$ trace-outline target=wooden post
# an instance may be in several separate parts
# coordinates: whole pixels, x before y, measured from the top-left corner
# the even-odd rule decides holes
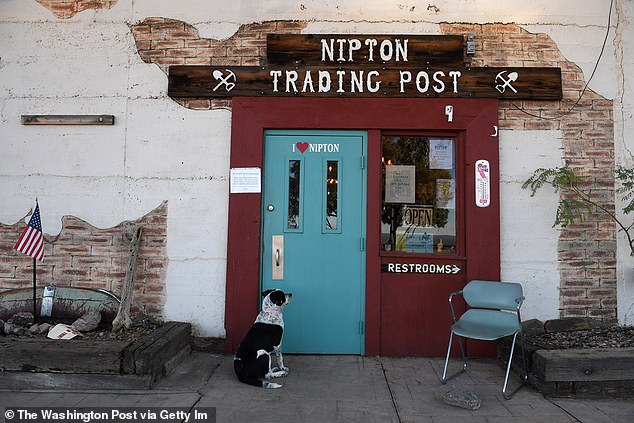
[[[121,294],[121,302],[116,316],[112,324],[112,332],[118,332],[123,329],[129,329],[131,325],[130,311],[131,301],[133,289],[134,277],[136,270],[139,247],[143,227],[137,226],[134,231],[130,244],[129,251],[130,252],[128,264],[126,270],[126,275]]]
[[[33,310],[34,322],[37,322],[37,318],[36,297],[36,260],[37,259],[33,258],[33,306]]]

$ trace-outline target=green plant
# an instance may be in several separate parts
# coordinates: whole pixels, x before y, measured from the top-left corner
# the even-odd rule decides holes
[[[579,169],[574,169],[567,164],[563,167],[549,168],[540,168],[534,171],[533,175],[523,183],[522,188],[530,190],[533,197],[545,184],[552,187],[561,194],[553,226],[559,226],[563,228],[573,223],[583,221],[584,214],[595,208],[609,217],[619,228],[619,232],[623,232],[628,241],[630,249],[630,255],[634,257],[634,237],[630,232],[634,226],[634,222],[627,224],[613,211],[597,200],[593,194],[591,182],[588,177],[579,174]],[[634,168],[629,168],[618,166],[615,172],[615,177],[620,186],[615,191],[627,205],[622,209],[625,216],[634,210]]]

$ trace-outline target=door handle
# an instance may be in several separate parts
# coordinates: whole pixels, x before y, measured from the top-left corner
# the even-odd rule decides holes
[[[284,280],[284,235],[272,235],[272,269],[271,280]]]

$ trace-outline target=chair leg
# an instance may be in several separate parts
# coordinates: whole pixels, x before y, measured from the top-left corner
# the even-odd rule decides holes
[[[453,331],[451,331],[449,343],[442,377],[441,382],[442,384],[446,384],[447,382],[465,371],[467,367],[467,363],[462,338],[458,336],[463,362],[462,369],[451,375],[452,376],[447,377],[448,364],[450,356],[451,349],[453,336]]]
[[[520,345],[522,352],[522,357],[524,373],[522,383],[513,391],[509,394],[506,393],[506,390],[512,362],[517,335],[517,331],[514,335],[511,348],[510,355],[508,360],[506,373],[502,392],[505,399],[509,400],[526,384],[528,377],[528,373],[526,364],[524,347],[523,342],[523,334],[521,334]]]

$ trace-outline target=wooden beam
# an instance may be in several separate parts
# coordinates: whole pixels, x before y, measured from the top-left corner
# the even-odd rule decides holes
[[[105,341],[84,340],[77,342],[53,341],[49,339],[31,338],[24,339],[9,337],[1,337],[0,342],[0,367],[6,370],[21,371],[27,370],[39,372],[47,372],[51,371],[62,372],[92,373],[107,374],[119,374],[121,365],[121,353],[130,342],[113,340]]]
[[[21,123],[24,125],[114,125],[114,115],[21,115]]]
[[[623,380],[634,379],[634,348],[594,348],[589,349],[545,350],[538,350],[533,355],[533,372],[542,380],[546,382],[561,381],[589,381],[612,380]]]
[[[504,68],[481,67],[467,68],[370,68],[286,67],[224,67],[179,65],[169,67],[168,96],[179,98],[230,98],[236,96],[322,97],[356,98],[421,97],[524,99],[537,100],[558,100],[562,98],[561,69],[557,68],[510,67]]]

